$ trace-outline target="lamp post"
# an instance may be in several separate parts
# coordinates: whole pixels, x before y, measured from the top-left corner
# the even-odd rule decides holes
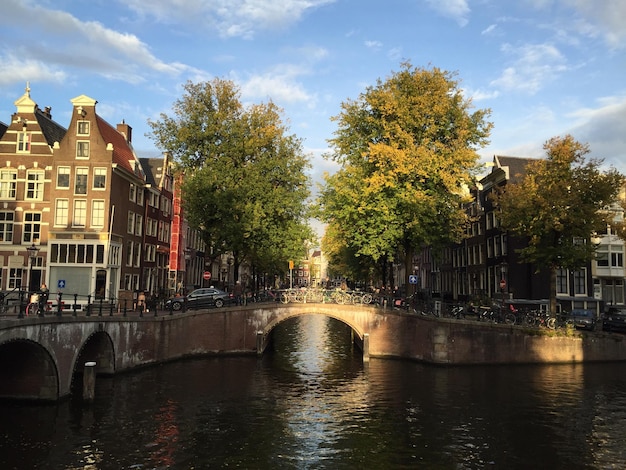
[[[30,262],[29,266],[28,285],[28,296],[30,296],[30,292],[34,290],[32,280],[33,267],[36,259],[39,249],[34,243],[29,247],[27,249],[28,255]],[[20,310],[18,314],[18,318],[24,318],[24,312],[22,309],[22,302],[20,302]],[[28,306],[28,298],[26,304]],[[21,300],[23,298],[20,296]]]
[[[32,278],[33,269],[35,262],[39,249],[40,248],[36,247],[34,243],[29,247],[27,249],[30,261],[29,274],[29,280],[28,284],[29,288],[29,291],[34,291],[35,289]]]

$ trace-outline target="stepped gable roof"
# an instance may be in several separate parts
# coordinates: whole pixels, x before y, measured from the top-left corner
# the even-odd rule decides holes
[[[127,171],[142,179],[145,179],[145,175],[131,144],[127,141],[126,137],[102,118],[96,114],[96,122],[101,135],[107,145],[111,144],[113,148],[112,155],[112,163],[117,165]]]
[[[61,142],[67,131],[67,129],[54,121],[51,117],[49,108],[43,111],[37,107],[35,109],[35,116],[46,141],[51,148],[55,142]]]

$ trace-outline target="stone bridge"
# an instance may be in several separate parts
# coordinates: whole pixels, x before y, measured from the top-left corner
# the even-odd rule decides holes
[[[275,326],[292,317],[309,314],[321,314],[337,319],[350,327],[366,361],[371,357],[388,358],[402,358],[438,364],[564,363],[593,361],[626,360],[626,337],[618,334],[592,333],[546,334],[520,327],[421,316],[374,306],[307,304],[254,304],[246,306],[171,314],[161,312],[157,315],[125,317],[119,314],[96,316],[55,316],[0,319],[0,398],[12,398],[56,401],[70,394],[75,376],[81,376],[86,363],[94,362],[96,375],[104,375],[191,356],[229,354],[262,354],[270,342]]]

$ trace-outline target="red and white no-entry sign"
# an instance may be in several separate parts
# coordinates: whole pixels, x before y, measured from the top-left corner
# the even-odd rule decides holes
[[[206,280],[210,280],[211,278],[211,272],[209,271],[205,271],[203,274],[203,279]]]

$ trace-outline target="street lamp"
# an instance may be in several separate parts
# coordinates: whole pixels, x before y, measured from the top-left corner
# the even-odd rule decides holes
[[[28,255],[30,262],[29,266],[28,285],[28,296],[30,296],[30,292],[35,290],[32,287],[32,278],[33,268],[39,249],[34,243],[29,247],[27,249]],[[20,309],[18,314],[18,318],[24,318],[24,313],[22,309],[22,302],[20,302]],[[20,299],[23,299],[22,294],[20,294]]]
[[[40,248],[36,247],[34,243],[29,247],[27,249],[30,261],[29,276],[29,291],[34,291],[36,287],[33,287],[33,282],[32,278],[33,268],[39,249]]]

